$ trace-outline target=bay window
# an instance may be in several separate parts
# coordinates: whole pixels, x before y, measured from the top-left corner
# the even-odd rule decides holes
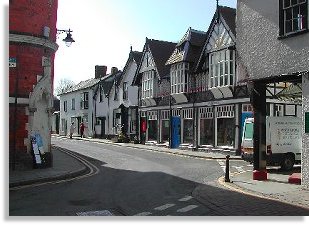
[[[226,86],[229,86],[234,84],[235,76],[235,52],[236,51],[232,50],[225,49],[217,52],[210,53],[209,58],[209,71],[210,83],[209,81],[210,88]]]
[[[143,73],[142,80],[142,99],[148,98],[152,98],[154,95],[154,87],[153,89],[154,83],[154,71],[146,71]]]
[[[171,66],[171,94],[186,93],[188,90],[188,83],[189,67],[189,63],[179,63]]]

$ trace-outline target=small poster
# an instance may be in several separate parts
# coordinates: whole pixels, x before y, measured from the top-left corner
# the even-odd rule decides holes
[[[42,147],[43,147],[43,143],[41,135],[37,133],[38,134],[35,134],[36,141],[39,148]]]
[[[31,138],[31,142],[34,155],[34,157],[36,164],[41,164],[42,162],[39,148],[37,142],[37,141],[35,136],[32,136]]]

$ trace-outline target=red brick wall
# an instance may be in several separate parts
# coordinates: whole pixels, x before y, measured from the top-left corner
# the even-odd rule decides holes
[[[10,96],[15,94],[15,86],[18,78],[18,93],[17,91],[19,97],[28,97],[29,93],[33,91],[33,85],[36,85],[37,81],[37,75],[43,75],[44,71],[42,65],[42,57],[44,54],[44,49],[35,46],[10,44],[9,49],[10,57],[15,57],[17,61],[17,68],[10,68],[9,74],[10,80],[10,85],[9,90]]]
[[[19,42],[12,42],[10,39],[9,52],[9,57],[14,57],[17,61],[17,67],[9,69],[9,95],[11,99],[17,95],[18,98],[29,98],[29,94],[33,91],[33,86],[37,85],[37,75],[43,75],[44,71],[42,65],[42,56],[51,57],[52,69],[51,74],[52,82],[54,72],[53,68],[55,52],[48,48],[42,46]],[[49,41],[56,42],[56,28],[57,16],[58,0],[10,0],[9,9],[9,29],[10,34],[21,34],[30,36],[43,38],[43,31],[45,26],[50,27],[50,32]],[[28,138],[28,132],[26,129],[26,123],[28,123],[28,117],[26,114],[26,109],[29,105],[17,105],[17,112],[15,116],[15,104],[11,103],[9,107],[9,141],[10,153],[14,151],[21,154],[26,152],[27,148],[24,144],[24,138]],[[18,80],[18,88],[16,92],[16,83]]]
[[[28,138],[27,137],[26,123],[28,122],[28,117],[25,113],[25,106],[19,105],[18,104],[16,118],[19,118],[15,120],[15,107],[10,107],[9,110],[9,118],[10,122],[9,127],[10,125],[10,131],[13,131],[15,125],[16,127],[16,135],[14,140],[14,132],[10,132],[9,135],[9,142],[10,148],[11,150],[14,146],[14,142],[15,142],[15,146],[18,151],[26,152],[27,148],[24,145],[24,138]]]
[[[51,30],[51,40],[56,41],[56,26],[57,16],[58,0],[11,0],[9,6],[9,26],[10,32],[16,32],[29,33],[35,36],[42,36],[44,26],[48,26]]]

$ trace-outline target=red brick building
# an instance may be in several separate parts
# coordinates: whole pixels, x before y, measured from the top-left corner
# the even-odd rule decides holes
[[[46,159],[45,165],[51,165],[50,136],[50,120],[53,109],[53,96],[52,92],[54,68],[54,61],[55,53],[58,48],[56,41],[56,35],[57,31],[56,27],[58,0],[10,0],[9,9],[9,138],[10,164],[12,169],[22,166],[32,166],[33,158],[31,144],[31,137],[37,135],[40,137],[40,150],[44,159]]]

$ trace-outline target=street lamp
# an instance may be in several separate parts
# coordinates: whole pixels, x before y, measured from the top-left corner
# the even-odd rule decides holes
[[[75,41],[72,37],[71,31],[72,33],[73,31],[69,29],[70,30],[58,30],[57,28],[57,33],[58,35],[64,33],[68,34],[67,35],[63,40],[68,48],[69,47],[70,47],[73,42],[75,42]]]

